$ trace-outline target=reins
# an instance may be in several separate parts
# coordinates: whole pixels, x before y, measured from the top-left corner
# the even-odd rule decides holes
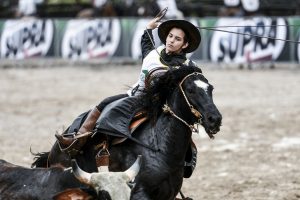
[[[194,73],[189,74],[183,78],[181,82],[179,83],[179,87],[182,94],[185,100],[185,101],[189,107],[191,112],[198,120],[198,121],[193,124],[188,124],[185,120],[181,118],[177,115],[172,110],[168,104],[169,103],[164,104],[163,108],[162,108],[164,113],[168,113],[170,114],[177,119],[183,123],[193,132],[198,132],[198,129],[194,126],[197,125],[202,124],[202,114],[196,109],[190,103],[182,87],[183,82],[188,78],[194,75],[198,75],[202,73],[196,72],[192,72]],[[210,137],[212,136],[210,135],[209,135]]]
[[[191,125],[189,124],[184,120],[174,113],[171,109],[167,104],[168,103],[164,104],[163,108],[162,108],[164,113],[168,113],[170,114],[177,119],[183,123],[188,127],[189,127],[192,132],[198,132],[198,129],[193,126],[195,125]]]

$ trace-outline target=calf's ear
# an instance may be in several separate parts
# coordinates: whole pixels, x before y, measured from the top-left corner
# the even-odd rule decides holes
[[[75,188],[71,189],[67,189],[57,194],[53,197],[53,200],[92,200],[93,198],[92,196],[82,190],[78,188]]]

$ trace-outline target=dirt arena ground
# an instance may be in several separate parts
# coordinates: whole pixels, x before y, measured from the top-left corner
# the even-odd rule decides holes
[[[204,68],[204,73],[214,86],[214,99],[223,116],[223,125],[219,134],[212,141],[201,129],[199,134],[192,135],[198,147],[198,164],[192,178],[184,180],[183,191],[185,195],[197,200],[295,200],[300,199],[300,70],[290,69],[286,70],[282,69],[268,70],[259,69],[255,70],[212,69]],[[54,142],[55,131],[60,132],[71,123],[78,114],[91,108],[103,98],[108,96],[126,91],[128,85],[133,84],[138,77],[139,66],[123,66],[119,65],[99,68],[89,67],[65,67],[21,69],[16,68],[0,69],[0,158],[19,165],[30,166],[33,157],[30,153],[30,148],[35,152],[48,151]]]

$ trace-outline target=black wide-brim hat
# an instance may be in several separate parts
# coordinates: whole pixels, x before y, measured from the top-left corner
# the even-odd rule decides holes
[[[188,21],[184,20],[167,20],[159,25],[158,30],[158,35],[162,43],[163,41],[164,45],[166,43],[166,39],[171,29],[175,27],[178,28],[182,29],[185,33],[189,43],[188,47],[184,49],[185,54],[186,53],[189,53],[195,51],[198,47],[201,41],[201,36],[199,31],[193,24]]]

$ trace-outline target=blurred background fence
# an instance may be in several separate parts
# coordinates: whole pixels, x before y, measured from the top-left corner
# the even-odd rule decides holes
[[[152,0],[144,1],[120,1],[62,0],[14,0],[8,1],[2,0],[0,7],[0,32],[1,36],[0,45],[0,55],[2,59],[55,58],[59,58],[75,60],[106,59],[114,60],[120,58],[132,60],[141,60],[140,38],[149,20],[160,10],[165,6],[169,7],[167,18],[185,18],[200,28],[202,39],[201,45],[194,53],[189,55],[192,59],[208,62],[237,63],[246,63],[267,62],[271,63],[280,62],[300,63],[300,14],[300,0],[294,0],[289,2],[278,0],[250,0],[249,6],[245,5],[247,0],[204,0],[194,1],[190,0],[180,1],[169,1],[165,0],[157,1]],[[156,46],[161,44],[155,30],[154,32]],[[31,4],[35,4],[33,8],[27,8]],[[217,31],[206,29],[218,29]]]

